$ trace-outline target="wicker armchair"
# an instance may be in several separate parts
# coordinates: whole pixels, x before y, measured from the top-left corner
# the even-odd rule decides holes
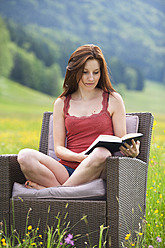
[[[139,229],[139,223],[142,223],[142,219],[145,213],[145,207],[147,176],[151,138],[152,132],[153,117],[151,113],[132,113],[128,115],[137,115],[139,118],[139,127],[138,131],[144,134],[141,140],[140,153],[137,158],[117,157],[108,157],[107,162],[106,198],[105,200],[71,200],[39,199],[17,199],[11,200],[13,182],[24,183],[25,179],[20,169],[20,167],[17,161],[17,155],[0,155],[0,173],[1,177],[0,184],[0,221],[5,220],[8,232],[10,232],[10,227],[13,223],[13,205],[14,207],[14,215],[15,227],[18,232],[24,232],[27,215],[30,208],[33,210],[30,213],[28,221],[34,226],[37,226],[38,222],[40,221],[39,227],[42,232],[45,228],[46,223],[50,226],[55,224],[55,217],[60,212],[64,214],[68,213],[66,221],[70,221],[70,226],[73,226],[75,223],[80,222],[71,230],[75,234],[85,235],[87,233],[91,233],[90,238],[93,244],[98,244],[99,232],[99,227],[103,224],[110,227],[107,240],[107,247],[111,247],[116,248],[121,247],[121,243],[124,239],[126,234],[130,231],[134,234],[134,231]],[[48,145],[48,135],[50,112],[45,112],[43,118],[41,136],[39,150],[47,155]],[[87,236],[78,240],[76,247],[81,248],[85,247],[84,241],[87,241]],[[88,229],[85,222],[80,220],[84,215],[87,215],[88,223]],[[68,202],[68,208],[65,207]]]

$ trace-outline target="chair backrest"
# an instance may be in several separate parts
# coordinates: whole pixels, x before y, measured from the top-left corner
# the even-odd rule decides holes
[[[143,137],[141,138],[140,153],[138,157],[140,159],[148,164],[149,160],[149,156],[151,140],[152,131],[153,121],[153,117],[151,113],[145,112],[143,113],[130,113],[126,115],[129,115],[138,116],[139,118],[138,132],[143,133]],[[48,143],[49,129],[49,125],[50,117],[52,114],[52,112],[45,112],[43,116],[43,120],[42,125],[40,142],[39,151],[44,152],[42,153],[47,154],[48,150]]]

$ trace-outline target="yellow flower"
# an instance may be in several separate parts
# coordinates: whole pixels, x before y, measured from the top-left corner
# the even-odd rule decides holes
[[[133,244],[132,242],[131,246],[135,246],[134,242]]]
[[[40,238],[42,238],[42,235],[39,235]]]
[[[43,243],[44,242],[40,242],[41,246]]]
[[[159,227],[159,225],[156,225],[156,227]]]
[[[32,228],[32,226],[30,224],[28,227],[28,230],[31,230]]]
[[[5,242],[5,238],[2,238],[1,241],[4,242]]]
[[[157,204],[158,203],[161,201],[157,200]]]
[[[37,245],[35,243],[31,243],[32,247],[33,246]]]
[[[163,217],[163,214],[160,215]]]
[[[148,223],[148,226],[150,226],[150,223]]]
[[[153,189],[153,187],[150,187],[150,189]]]
[[[156,215],[158,212],[157,208],[155,211]]]
[[[160,198],[162,198],[162,194],[160,194]]]
[[[157,125],[157,123],[158,122],[154,121],[153,126]]]
[[[131,235],[132,234],[127,234],[125,238],[125,240],[128,240]]]
[[[139,233],[139,236],[142,236],[143,234],[144,233]]]

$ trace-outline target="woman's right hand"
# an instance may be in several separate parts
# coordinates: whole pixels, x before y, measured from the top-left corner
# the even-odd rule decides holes
[[[82,153],[78,153],[78,162],[81,162],[89,156],[84,154],[86,153],[84,152],[80,152]]]

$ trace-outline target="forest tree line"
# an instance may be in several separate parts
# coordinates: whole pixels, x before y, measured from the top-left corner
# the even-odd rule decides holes
[[[53,96],[59,95],[63,78],[65,73],[66,64],[73,49],[79,44],[67,44],[68,48],[64,50],[64,45],[61,41],[61,46],[40,35],[39,33],[33,32],[10,20],[5,21],[0,17],[0,28],[1,32],[0,41],[0,75],[7,77],[26,86]],[[142,72],[136,68],[127,65],[116,57],[110,58],[106,57],[107,62],[111,79],[113,85],[120,84],[124,84],[127,89],[138,90],[142,90],[144,86],[144,78]]]

